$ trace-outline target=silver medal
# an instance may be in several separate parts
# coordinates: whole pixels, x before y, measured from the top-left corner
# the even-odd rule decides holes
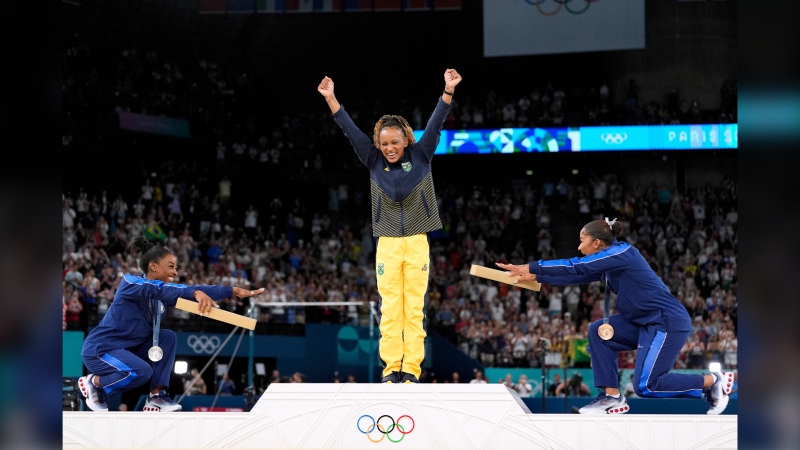
[[[148,351],[148,356],[151,361],[156,362],[162,359],[163,355],[163,353],[162,349],[158,346],[152,346]]]
[[[161,315],[165,312],[165,308],[162,302],[158,300],[155,300],[152,310],[151,310],[153,318],[153,346],[148,351],[148,357],[151,361],[156,362],[162,359],[163,355],[163,350],[158,345],[158,339],[160,327]]]

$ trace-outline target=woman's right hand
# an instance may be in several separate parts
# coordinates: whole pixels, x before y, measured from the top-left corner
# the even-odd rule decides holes
[[[334,83],[331,78],[326,76],[322,80],[318,86],[318,90],[326,99],[334,94]]]

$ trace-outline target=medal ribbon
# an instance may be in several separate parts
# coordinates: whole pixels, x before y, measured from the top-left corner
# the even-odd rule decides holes
[[[605,290],[604,311],[603,324],[608,324],[609,320],[610,293],[608,281],[608,277],[607,273],[604,273],[605,285]]]
[[[150,308],[152,317],[153,329],[153,346],[158,347],[160,325],[161,319],[161,314],[164,310],[164,306],[160,300],[154,300],[150,299]]]

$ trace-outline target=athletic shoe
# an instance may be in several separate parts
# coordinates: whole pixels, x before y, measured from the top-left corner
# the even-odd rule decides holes
[[[734,375],[732,372],[717,372],[713,374],[716,376],[716,380],[706,392],[706,398],[711,405],[707,413],[710,415],[718,415],[724,411],[729,401],[729,395],[731,391],[733,383]]]
[[[104,412],[108,411],[108,408],[106,404],[106,395],[104,389],[93,384],[93,380],[95,376],[94,374],[90,374],[83,377],[79,378],[78,383],[80,391],[85,398],[86,405],[93,411]]]
[[[160,390],[157,395],[150,394],[147,399],[143,408],[143,411],[152,412],[176,412],[182,410],[182,406],[176,403],[171,399],[169,398],[164,390]]]
[[[391,384],[400,382],[400,372],[394,371],[388,375],[384,376],[381,380],[381,383],[387,383]]]
[[[607,395],[603,392],[591,403],[579,409],[580,414],[600,415],[605,414],[623,414],[629,412],[629,407],[623,394],[621,392],[619,398],[615,398]]]
[[[400,383],[404,383],[408,384],[415,383],[419,383],[417,377],[412,374],[400,371],[399,381]]]

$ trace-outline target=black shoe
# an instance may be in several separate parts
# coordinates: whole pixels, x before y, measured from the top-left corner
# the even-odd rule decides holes
[[[413,383],[419,383],[419,381],[416,376],[412,374],[404,372],[400,372],[399,382],[408,384]]]
[[[388,375],[384,376],[381,380],[381,383],[388,383],[390,384],[395,383],[399,383],[400,381],[400,372],[394,371]]]

